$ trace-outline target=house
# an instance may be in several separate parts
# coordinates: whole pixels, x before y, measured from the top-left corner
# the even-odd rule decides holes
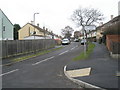
[[[8,18],[0,8],[0,40],[13,40],[14,38],[13,33],[13,29],[14,27],[10,20]]]
[[[97,27],[96,38],[97,42],[99,42],[99,39],[103,37],[103,31],[104,27],[101,27],[104,25]]]
[[[109,21],[101,26],[97,27],[97,41],[100,43],[105,43],[108,50],[109,50],[110,54],[110,56],[112,56],[114,58],[120,58],[120,49],[119,51],[120,45],[120,38],[119,40],[120,36],[120,15],[118,16],[113,18]]]
[[[78,39],[81,35],[80,31],[75,31],[74,34],[74,38]]]
[[[83,31],[83,29],[82,27],[81,32],[80,39],[83,39],[84,38],[84,29],[86,31],[85,37],[86,39],[86,34],[87,36],[87,40],[94,41],[96,41],[96,26],[94,25],[88,25],[90,26],[85,26]]]
[[[111,16],[111,20],[104,24],[98,27],[97,26],[96,38],[98,42],[99,40],[99,39],[103,37],[103,33],[107,32],[106,31],[112,34],[114,34],[120,33],[120,31],[118,31],[118,26],[120,25],[118,25],[120,22],[120,15],[114,18],[112,17],[114,16]],[[116,33],[116,32],[117,32],[118,33]]]
[[[18,32],[19,32],[19,40],[30,39],[45,39],[43,38],[47,39],[51,39],[51,35],[52,37],[51,33],[46,29],[45,31],[45,26],[43,29],[39,27],[39,24],[36,26],[30,23],[28,23],[22,27]]]
[[[44,30],[40,28],[39,27],[29,23],[28,23],[25,25],[18,31],[19,35],[19,40],[24,40],[26,37],[29,38],[27,37],[37,35],[44,36]]]
[[[87,34],[87,38],[92,41],[96,41],[96,34],[97,30],[93,30],[89,31],[89,33]]]

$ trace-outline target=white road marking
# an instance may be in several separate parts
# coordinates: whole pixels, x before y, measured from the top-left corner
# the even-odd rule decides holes
[[[65,51],[59,54],[60,55],[62,55],[68,52],[70,50],[66,50],[68,51]]]
[[[77,47],[73,47],[71,50],[75,49]]]
[[[31,65],[36,65],[46,61],[51,59],[55,57],[56,56],[51,56],[53,57],[47,58],[34,64]]]
[[[78,46],[77,44],[75,48],[79,47]]]
[[[14,70],[13,70],[9,72],[2,74],[0,74],[0,76],[6,75],[17,71],[20,69],[16,69]]]

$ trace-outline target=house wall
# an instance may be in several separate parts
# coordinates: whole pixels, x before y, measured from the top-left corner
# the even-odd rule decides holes
[[[99,40],[103,35],[100,33],[102,32],[101,29],[98,29],[96,32],[96,39],[98,43],[99,41]]]
[[[88,38],[95,37],[96,37],[96,31],[92,31],[94,32],[91,32],[88,34],[87,35]]]
[[[22,26],[24,27],[20,29],[19,32],[19,40],[22,40],[26,37],[33,35],[34,29],[34,27],[32,25],[28,24],[24,25],[26,26]],[[35,30],[36,34],[34,35],[40,35],[44,36],[44,33],[39,31],[39,30],[35,28]]]
[[[2,13],[0,9],[0,40],[2,40]]]
[[[24,40],[28,40],[37,39],[45,39],[45,37],[41,37],[35,36],[28,36],[30,37],[25,37]]]
[[[0,40],[4,39],[2,40],[13,40],[14,39],[13,36],[13,25],[4,13],[0,10],[0,22],[1,20],[0,25],[1,25],[0,28],[0,37],[1,35]],[[5,29],[3,32],[2,25]]]

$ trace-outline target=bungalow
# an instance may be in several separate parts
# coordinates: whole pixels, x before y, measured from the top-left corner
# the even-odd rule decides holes
[[[0,8],[0,40],[13,40],[14,39],[13,34],[13,29],[14,27],[12,23],[11,22],[3,12]]]

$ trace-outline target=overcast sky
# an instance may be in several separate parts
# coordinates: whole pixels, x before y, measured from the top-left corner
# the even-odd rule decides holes
[[[2,10],[7,16],[14,25],[15,23],[19,24],[21,27],[27,23],[32,21],[33,19],[33,14],[37,12],[40,14],[36,15],[36,24],[39,23],[41,28],[44,26],[51,30],[55,33],[59,35],[61,34],[61,29],[68,25],[77,30],[75,25],[70,19],[71,16],[74,10],[79,8],[80,7],[90,7],[95,8],[99,10],[104,14],[105,18],[104,22],[106,22],[110,20],[110,15],[114,15],[114,17],[118,15],[118,1],[120,1],[120,0],[0,0],[0,7]]]

